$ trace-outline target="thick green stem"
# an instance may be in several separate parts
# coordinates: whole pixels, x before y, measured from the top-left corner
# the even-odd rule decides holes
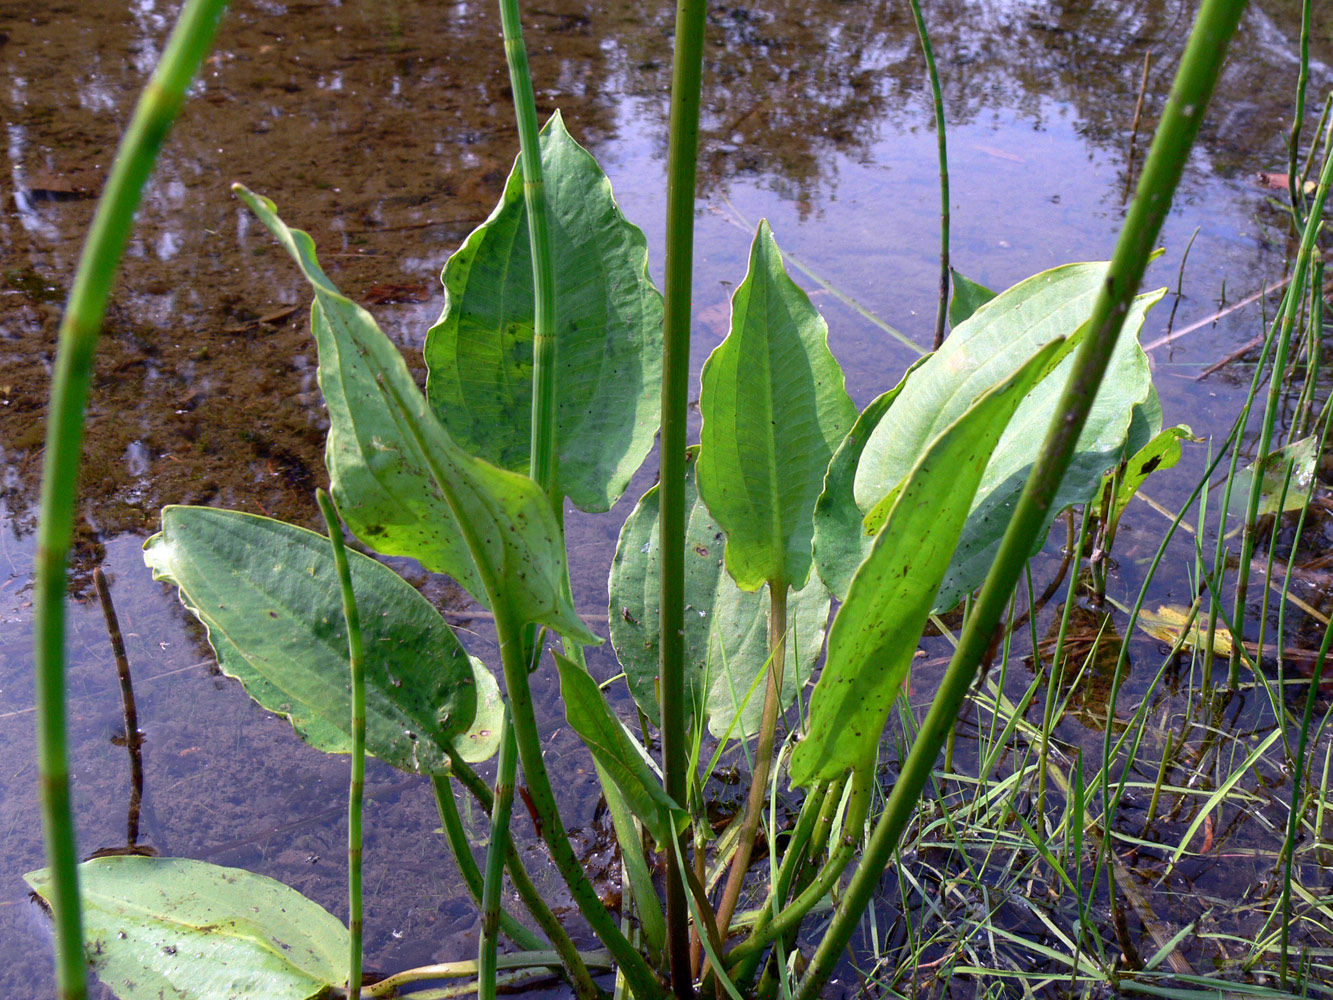
[[[348,807],[348,845],[349,957],[347,992],[349,1000],[359,1000],[362,975],[363,916],[362,901],[362,812],[365,776],[365,733],[366,711],[363,638],[338,514],[327,492],[320,487],[315,494],[329,533],[340,589],[345,624],[347,629],[351,686],[351,728],[352,744]]]
[[[835,916],[801,981],[795,1000],[815,1000],[847,945],[916,808],[946,735],[950,730],[1029,555],[1072,456],[1129,307],[1138,288],[1221,69],[1222,60],[1245,6],[1244,0],[1205,0],[1189,39],[1169,101],[1148,156],[1140,183],[1115,249],[1104,285],[1094,304],[1086,336],[1076,355],[1074,366],[1039,455],[935,697]]]
[[[96,347],[107,302],[140,195],[168,131],[184,101],[184,93],[208,50],[225,5],[224,0],[191,0],[184,6],[154,73],[146,85],[123,138],[81,255],[60,329],[46,433],[35,566],[34,633],[40,794],[47,861],[53,878],[49,900],[54,918],[57,991],[61,1000],[81,1000],[87,993],[76,865],[77,855],[69,793],[68,753],[65,719],[64,640],[65,573],[72,531],[86,402]]]
[[[949,186],[945,119],[941,87],[932,47],[918,0],[908,0],[925,59],[931,86],[937,136],[941,200],[940,223],[941,238],[939,292],[932,349],[938,350],[943,343],[947,318],[950,278],[949,250],[950,226]]]
[[[769,792],[769,780],[777,720],[781,710],[781,695],[785,656],[785,639],[787,628],[787,585],[781,581],[769,581],[770,595],[769,632],[769,667],[753,772],[737,846],[717,913],[717,921],[721,937],[725,942],[749,865],[762,814],[763,806]]]
[[[705,0],[677,0],[668,157],[664,339],[659,481],[660,579],[660,682],[662,749],[665,789],[674,802],[686,802],[688,789],[687,716],[684,672],[685,461],[689,387],[694,209],[697,178],[698,123],[701,98],[702,60],[706,6]],[[675,851],[668,851],[666,884],[668,945],[673,989],[679,1000],[692,1000],[688,927],[688,905]]]

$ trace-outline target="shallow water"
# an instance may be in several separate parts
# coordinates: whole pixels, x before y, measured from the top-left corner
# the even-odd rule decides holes
[[[171,593],[151,582],[137,552],[165,502],[205,503],[270,514],[314,526],[324,426],[305,314],[309,297],[293,268],[227,190],[234,179],[274,199],[290,223],[312,232],[332,279],[371,308],[420,372],[419,346],[441,306],[441,265],[496,200],[517,147],[496,18],[489,3],[282,3],[236,2],[149,188],[105,330],[90,407],[70,624],[71,749],[81,851],[123,843],[128,779],[114,672],[89,577],[100,564],[110,578],[136,677],[148,777],[143,839],[167,853],[250,867],[286,881],[342,915],[344,762],[311,752],[210,668],[211,656]],[[783,248],[915,344],[928,345],[935,306],[938,201],[933,118],[917,43],[904,4],[812,1],[771,9],[721,4],[710,7],[695,298],[695,370],[727,331],[727,298],[742,278],[752,224],[767,216]],[[32,757],[30,575],[43,408],[60,308],[113,146],[170,25],[174,7],[149,1],[57,5],[10,0],[0,4],[0,79],[8,168],[0,172],[0,614],[0,861],[0,989],[35,997],[52,993],[45,931],[19,876],[42,864]],[[1145,52],[1152,51],[1137,159],[1163,104],[1192,6],[1179,2],[1053,4],[948,0],[927,9],[949,114],[954,266],[996,289],[1062,261],[1108,257],[1122,214],[1131,124]],[[1186,333],[1190,326],[1283,276],[1287,225],[1255,174],[1284,169],[1297,26],[1286,3],[1253,4],[1146,281],[1173,287],[1195,227],[1174,324],[1179,339],[1152,352],[1167,422],[1217,434],[1230,419],[1249,372],[1193,376],[1258,333],[1271,297]],[[541,114],[560,108],[571,131],[601,159],[627,215],[645,230],[659,281],[671,17],[661,4],[549,2],[525,15]],[[459,896],[426,786],[372,766],[367,830],[368,960],[384,970],[472,953],[477,922]],[[915,355],[832,293],[800,278],[824,313],[858,405],[884,390]],[[605,616],[605,577],[620,520],[652,477],[646,471],[610,518],[571,517],[569,540],[582,609]],[[575,828],[593,823],[595,783],[573,737],[552,717],[551,754]],[[1116,595],[1132,594],[1162,522],[1135,511],[1119,544]],[[1332,81],[1328,31],[1317,24],[1310,91],[1314,109]],[[456,588],[408,571],[441,606],[459,606]],[[1143,342],[1164,338],[1174,294],[1149,315]],[[1161,491],[1164,502],[1203,464],[1200,447]],[[1162,600],[1186,594],[1183,577],[1159,590]]]

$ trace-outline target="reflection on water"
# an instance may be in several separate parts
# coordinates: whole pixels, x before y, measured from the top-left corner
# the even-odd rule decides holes
[[[275,199],[289,221],[312,232],[333,280],[362,301],[391,285],[428,288],[428,301],[376,304],[374,312],[420,372],[419,343],[441,307],[438,274],[447,255],[493,206],[517,148],[497,20],[489,2],[283,3],[236,2],[149,188],[105,329],[92,395],[74,563],[70,721],[82,850],[123,839],[128,772],[124,751],[112,745],[120,714],[114,671],[89,581],[93,566],[105,565],[123,621],[146,735],[143,839],[164,851],[262,869],[341,911],[341,762],[310,753],[209,670],[198,634],[142,567],[137,550],[165,502],[216,504],[314,524],[324,428],[302,282],[227,190],[234,179]],[[920,343],[927,343],[934,304],[938,201],[932,114],[917,41],[903,3],[807,0],[765,7],[718,3],[709,8],[696,293],[696,366],[726,332],[728,295],[743,275],[748,225],[767,215],[781,242],[839,289]],[[10,768],[0,788],[5,888],[0,895],[0,986],[49,995],[46,951],[16,875],[41,863],[33,788],[28,580],[44,406],[61,303],[118,135],[174,13],[157,4],[9,2],[0,6],[0,102],[4,106],[6,169],[0,169],[0,580],[0,741]],[[1066,3],[943,0],[927,5],[950,124],[955,260],[960,270],[996,288],[1063,260],[1106,257],[1119,221],[1129,128],[1145,53],[1151,52],[1144,129],[1159,115],[1193,6],[1179,1]],[[1253,5],[1150,279],[1172,286],[1189,233],[1201,226],[1185,275],[1178,326],[1203,317],[1281,273],[1286,221],[1250,179],[1255,170],[1282,170],[1296,26],[1289,4]],[[666,102],[672,23],[668,4],[551,1],[525,13],[540,113],[560,107],[573,132],[603,160],[627,215],[645,228],[660,274]],[[367,849],[371,962],[387,967],[470,952],[476,924],[457,896],[426,791],[384,770],[373,772]],[[1154,353],[1167,419],[1215,431],[1236,397],[1224,373],[1196,386],[1190,376],[1254,334],[1259,304]],[[911,355],[837,298],[816,291],[858,403],[893,383]],[[572,518],[569,543],[592,609],[600,603],[616,523]],[[591,789],[585,763],[566,732],[551,744],[568,784]],[[1316,31],[1312,95],[1329,86],[1327,31]],[[1163,334],[1166,309],[1149,319],[1145,341]],[[578,827],[592,818],[587,799],[570,805]],[[445,583],[428,581],[442,602],[455,596]],[[1140,570],[1127,558],[1125,588]]]

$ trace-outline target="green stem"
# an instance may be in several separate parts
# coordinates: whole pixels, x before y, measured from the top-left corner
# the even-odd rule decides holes
[[[764,804],[768,794],[777,719],[781,712],[781,695],[785,656],[785,639],[787,628],[787,586],[785,582],[769,580],[770,604],[768,639],[770,653],[765,694],[751,782],[737,846],[717,912],[717,921],[721,937],[725,941],[749,866]]]
[[[538,923],[550,936],[554,944],[550,945],[506,911],[502,910],[499,917],[501,930],[521,949],[529,951],[543,951],[553,946],[561,955],[574,952],[574,947],[561,926],[533,886],[510,839],[506,846],[506,860],[515,889]],[[472,855],[448,776],[432,775],[432,784],[443,831],[466,887],[476,906],[481,907],[483,877]],[[454,760],[455,776],[462,778],[461,770],[466,770],[485,793],[481,800],[488,814],[493,800],[484,783],[471,769]]]
[[[1301,231],[1305,223],[1303,215],[1304,192],[1297,170],[1299,145],[1305,110],[1309,62],[1309,49],[1312,0],[1304,0],[1302,7],[1299,68],[1292,123],[1288,139],[1289,150],[1288,165],[1288,184],[1291,214],[1295,230]]]
[[[519,625],[512,620],[508,606],[502,599],[492,599],[503,667],[520,759],[531,799],[540,821],[541,835],[576,904],[594,933],[613,955],[638,999],[652,1000],[663,995],[661,987],[648,964],[620,930],[598,896],[576,856],[560,816],[542,756],[541,740],[528,681],[528,662],[524,654]]]
[[[1292,331],[1303,300],[1302,292],[1321,225],[1323,208],[1333,176],[1333,155],[1325,160],[1310,212],[1307,218],[1293,272],[1293,277],[1285,295],[1281,326],[1278,332],[1267,400],[1246,510],[1237,575],[1233,618],[1238,629],[1243,627],[1251,558],[1253,554],[1255,530],[1264,477],[1263,472],[1272,442],[1273,427],[1277,419],[1277,411],[1285,386],[1284,374]],[[1233,644],[1228,682],[1232,690],[1236,690],[1239,683],[1239,667],[1242,649],[1241,644],[1237,642]]]
[[[814,1000],[847,945],[916,808],[932,768],[1021,573],[1072,456],[1133,297],[1138,288],[1220,71],[1223,57],[1245,6],[1243,0],[1204,0],[1189,39],[1169,101],[1150,150],[1139,185],[1088,324],[1088,332],[1075,357],[1073,369],[1036,462],[935,697],[841,903],[795,994],[796,1000]]]
[[[352,743],[348,809],[349,959],[347,989],[348,1000],[359,1000],[361,988],[363,931],[362,870],[363,841],[362,830],[362,811],[365,777],[365,733],[366,711],[363,638],[338,514],[327,492],[320,487],[316,492],[316,498],[328,530],[340,587],[344,619],[348,634],[349,663],[351,682],[351,729]]]
[[[517,753],[513,728],[506,708],[502,717],[496,784],[490,816],[490,840],[487,851],[481,904],[482,920],[478,962],[478,1000],[496,1000],[496,964],[503,878],[507,847],[510,843],[510,826],[516,773]]]
[[[677,0],[668,157],[663,366],[659,487],[659,525],[661,550],[659,620],[661,724],[665,791],[676,803],[688,800],[687,713],[684,666],[685,463],[689,387],[694,218],[706,0]],[[666,883],[668,947],[673,989],[678,1000],[692,1000],[687,902],[682,877],[676,862],[676,851],[667,851]]]
[[[35,566],[34,629],[39,787],[46,855],[53,881],[49,900],[54,918],[57,991],[60,1000],[82,1000],[87,993],[73,818],[69,793],[68,751],[65,719],[64,634],[65,573],[72,532],[85,409],[95,352],[107,301],[143,188],[188,87],[210,45],[225,5],[224,0],[191,0],[183,8],[152,77],[145,86],[120,146],[84,246],[60,328],[46,433]]]
[[[948,306],[950,278],[949,249],[950,223],[949,185],[945,120],[941,87],[932,47],[918,0],[908,0],[926,63],[931,86],[936,128],[940,179],[940,197],[941,201],[940,220],[941,237],[939,295],[932,348],[937,351],[944,341]]]
[[[852,789],[844,815],[841,837],[817,875],[791,903],[787,905],[770,920],[764,922],[762,912],[749,937],[729,954],[729,963],[736,963],[735,981],[746,983],[752,978],[765,947],[780,937],[798,928],[806,915],[829,892],[853,858],[863,832],[871,800],[872,774],[867,768],[852,774]],[[833,796],[828,796],[824,802],[825,812]]]
[[[551,254],[535,101],[518,8],[517,0],[499,0],[506,56],[520,141],[520,162],[528,225],[534,288],[533,384],[530,449],[530,475],[553,500],[553,506],[559,507],[559,498],[555,496],[556,360],[556,293]]]

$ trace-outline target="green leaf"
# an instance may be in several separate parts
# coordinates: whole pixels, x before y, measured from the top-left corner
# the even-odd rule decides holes
[[[94,859],[79,866],[80,895],[84,913],[85,950],[90,967],[121,1000],[304,1000],[345,984],[348,948],[346,928],[322,907],[282,883],[250,872],[192,860],[126,856]],[[26,874],[27,883],[43,898],[48,898],[50,879],[46,869]]]
[[[823,489],[816,503],[814,514],[814,559],[820,576],[830,591],[840,599],[844,598],[856,569],[869,553],[873,543],[873,537],[866,534],[863,527],[864,513],[857,507],[853,495],[853,481],[864,446],[870,435],[901,390],[907,379],[927,358],[921,358],[911,366],[896,387],[874,399],[862,412],[834,454],[824,478]]]
[[[235,190],[293,257],[316,293],[311,318],[320,353],[319,376],[331,422],[326,455],[334,496],[343,519],[356,536],[381,553],[416,557],[428,570],[450,574],[478,600],[489,603],[494,595],[503,595],[512,614],[522,622],[539,622],[585,644],[601,642],[581,621],[560,587],[566,571],[563,533],[545,496],[527,476],[500,469],[465,453],[429,410],[399,351],[380,330],[369,313],[340,294],[319,267],[309,234],[288,228],[277,216],[273,203],[237,186]]]
[[[703,421],[697,469],[698,491],[727,536],[725,558],[728,571],[743,590],[754,591],[766,582],[803,587],[812,566],[813,510],[832,454],[857,417],[845,387],[843,373],[828,348],[828,328],[803,291],[786,274],[779,249],[766,221],[761,221],[752,244],[748,274],[733,296],[731,331],[703,365],[700,407]]]
[[[641,231],[626,220],[615,201],[608,180],[592,156],[568,135],[558,111],[541,132],[542,172],[556,280],[558,481],[561,489],[581,510],[606,511],[615,503],[650,450],[659,420],[663,310],[661,296],[647,275],[647,242]],[[516,161],[498,206],[447,263],[442,276],[447,298],[443,313],[426,338],[427,394],[432,408],[463,448],[505,469],[528,470],[535,305],[521,165]]]
[[[562,699],[569,724],[586,744],[603,771],[614,783],[635,815],[658,844],[665,846],[674,830],[679,829],[685,814],[664,790],[649,764],[643,751],[625,730],[623,724],[612,713],[597,683],[587,671],[558,652],[553,651],[560,677]]]
[[[1299,511],[1306,505],[1314,478],[1318,452],[1318,436],[1309,436],[1269,452],[1262,464],[1258,513],[1260,517],[1282,513]],[[1232,485],[1229,515],[1243,520],[1247,511],[1249,494],[1257,463],[1252,463],[1244,469],[1238,471]],[[1291,464],[1290,481],[1287,485],[1287,466]],[[1285,503],[1282,498],[1284,484],[1286,489]]]
[[[948,311],[948,317],[951,328],[958,327],[975,313],[977,309],[995,297],[996,293],[987,287],[971,280],[951,267],[952,293]]]
[[[736,714],[736,708],[767,661],[767,618],[769,602],[766,586],[757,592],[742,592],[723,568],[723,534],[695,491],[693,470],[697,447],[687,453],[686,504],[685,621],[686,703],[706,706],[709,731],[722,739]],[[643,496],[622,529],[610,576],[610,634],[635,701],[650,719],[657,721],[659,560],[658,493],[655,486]],[[789,595],[788,620],[796,638],[789,643],[782,692],[782,706],[789,706],[808,679],[822,647],[830,604],[828,592],[818,579],[813,579],[800,591]],[[751,697],[730,739],[757,734],[763,699]]]
[[[265,709],[287,716],[303,739],[323,752],[351,752],[349,672],[347,641],[331,547],[323,535],[257,515],[200,507],[169,506],[162,511],[162,530],[145,543],[145,559],[156,579],[178,586],[182,604],[204,624],[223,671],[243,683],[249,695]],[[366,654],[366,751],[392,765],[411,772],[448,773],[448,746],[473,742],[464,737],[476,715],[478,687],[471,662],[438,612],[414,589],[390,569],[357,552],[348,551],[349,567],[361,616]]]
[[[797,786],[836,777],[849,767],[872,766],[888,713],[904,682],[922,630],[968,514],[975,490],[1001,433],[1031,387],[1047,373],[1065,348],[1064,340],[1055,340],[1038,350],[1019,370],[985,393],[927,447],[906,478],[866,561],[861,564],[830,630],[827,661],[811,698],[808,735],[793,749],[791,779]]]
[[[1035,275],[997,296],[956,329],[941,348],[907,378],[893,407],[871,432],[856,471],[853,490],[858,509],[868,512],[864,529],[874,534],[890,504],[885,502],[927,442],[960,415],[980,392],[1016,371],[1030,353],[1054,337],[1072,335],[1087,318],[1105,273],[1105,263],[1069,264]],[[1037,385],[1018,410],[997,447],[976,493],[972,512],[939,595],[937,610],[948,610],[982,581],[1003,534],[1011,511],[1037,455],[1073,363],[1072,355]],[[1163,294],[1159,291],[1138,296],[1124,325],[1129,334],[1120,338],[1072,461],[1046,519],[1046,528],[1063,508],[1092,498],[1104,472],[1121,459],[1135,409],[1155,402],[1147,359],[1136,341],[1145,313]],[[1034,550],[1045,540],[1044,529]]]
[[[1125,466],[1109,511],[1107,535],[1114,537],[1119,521],[1130,501],[1151,473],[1175,467],[1182,455],[1181,440],[1194,440],[1191,428],[1186,425],[1177,425],[1160,432],[1130,457]],[[1104,474],[1102,492],[1105,497],[1113,485],[1114,471]]]

